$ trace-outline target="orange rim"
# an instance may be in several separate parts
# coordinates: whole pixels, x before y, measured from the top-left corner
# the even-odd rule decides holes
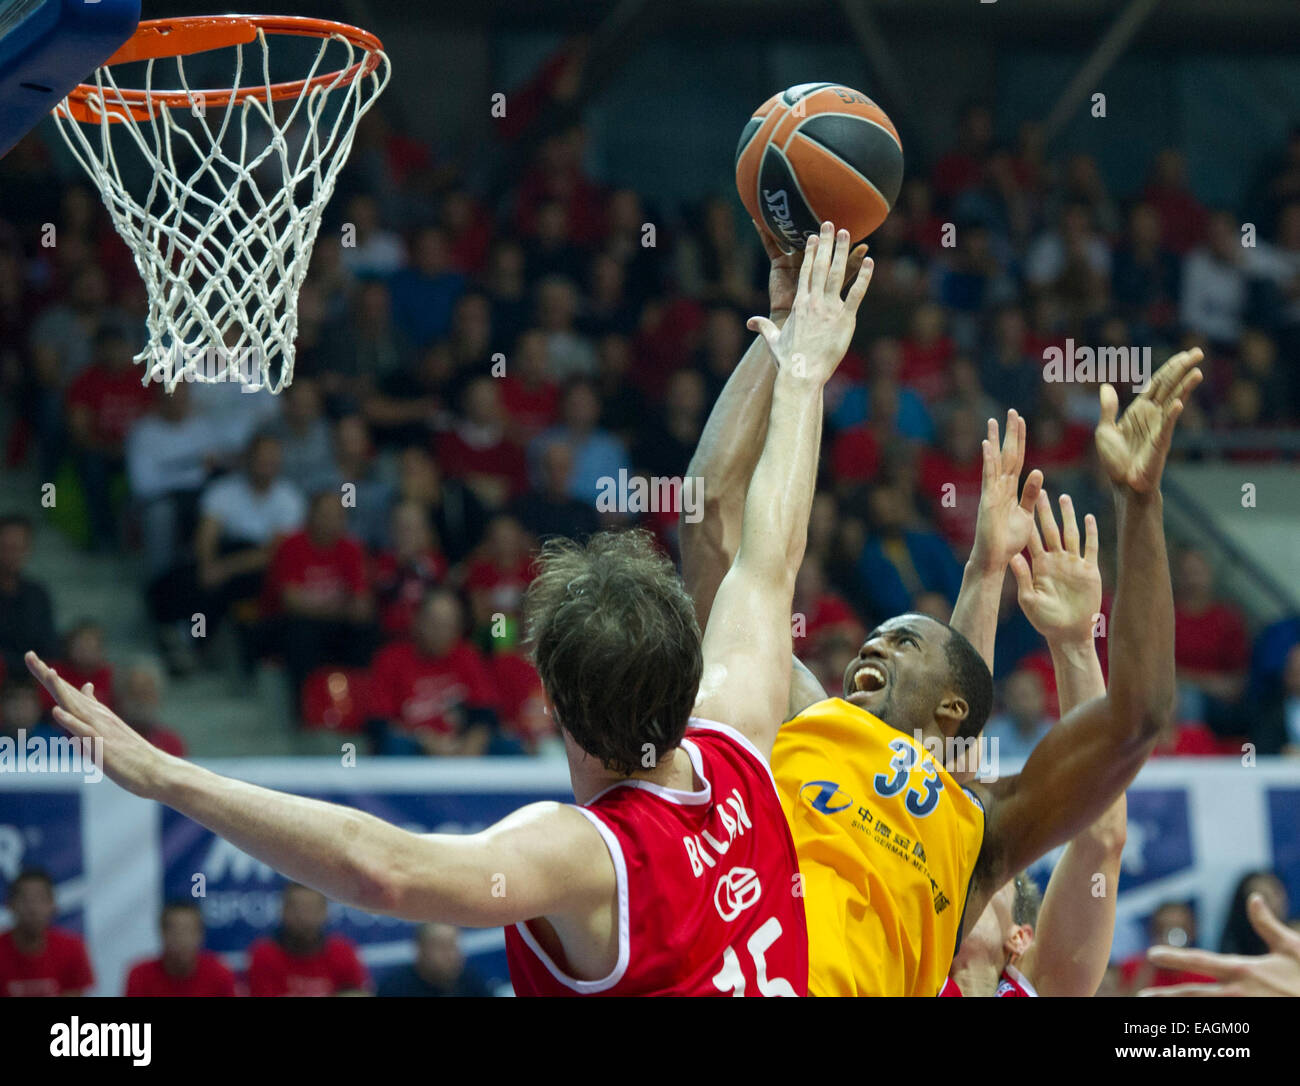
[[[376,70],[383,55],[382,44],[374,34],[346,24],[316,18],[283,16],[218,15],[158,19],[141,22],[133,36],[101,66],[106,68],[118,64],[190,55],[253,42],[259,30],[269,34],[327,39],[339,37],[365,52],[363,59],[349,67],[307,79],[235,89],[152,90],[120,89],[112,92],[84,82],[72,90],[60,110],[81,123],[117,122],[126,119],[119,113],[106,113],[90,103],[107,102],[114,111],[124,107],[134,121],[151,120],[160,106],[188,109],[200,95],[206,106],[221,107],[253,97],[278,101],[297,97],[316,87],[347,84]]]

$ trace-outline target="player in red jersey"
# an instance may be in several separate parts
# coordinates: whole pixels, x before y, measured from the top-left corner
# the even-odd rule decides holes
[[[585,546],[554,540],[543,553],[526,605],[534,652],[552,714],[563,735],[577,805],[533,803],[479,834],[415,835],[358,811],[229,780],[158,751],[94,699],[92,689],[76,690],[30,652],[27,665],[58,700],[55,719],[74,735],[103,738],[105,773],[134,793],[166,803],[277,870],[346,904],[407,919],[475,926],[519,925],[508,932],[512,973],[519,993],[798,995],[807,991],[807,943],[797,859],[767,762],[788,698],[792,653],[790,609],[811,506],[824,387],[847,349],[872,265],[864,263],[842,301],[849,246],[846,234],[834,245],[828,227],[822,243],[808,243],[792,313],[779,336],[790,360],[774,381],[766,440],[748,488],[738,553],[719,587],[702,644],[692,602],[669,564],[640,533],[600,534]]]
[[[126,997],[232,997],[236,994],[234,975],[216,954],[203,948],[204,924],[201,911],[196,903],[182,900],[164,905],[160,919],[162,951],[159,957],[139,962],[129,970],[125,992]]]
[[[1117,887],[1126,829],[1126,800],[1122,794],[1099,818],[1069,843],[1053,871],[1044,896],[1024,872],[999,890],[964,936],[941,996],[1093,996],[1103,979],[1109,959],[1116,916]],[[1102,582],[1097,562],[1098,542],[1095,518],[1087,516],[1083,547],[1071,499],[1065,494],[1060,497],[1061,524],[1058,528],[1045,495],[1038,496],[1037,509],[1042,532],[1032,528],[1028,539],[1033,569],[1016,562],[1019,601],[1022,611],[1048,644],[1057,681],[1062,717],[1106,691],[1093,633],[1102,602]]]

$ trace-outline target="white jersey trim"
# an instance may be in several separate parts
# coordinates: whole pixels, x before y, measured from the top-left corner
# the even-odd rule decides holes
[[[748,737],[730,725],[702,718],[691,717],[687,726],[715,732],[726,736],[748,753],[759,763],[772,786],[773,792],[784,810],[784,803],[777,785],[769,762]]]
[[[1038,997],[1039,995],[1031,982],[1014,965],[1008,964],[1004,968],[1003,973],[1022,988],[1025,992],[1027,996]]]
[[[618,957],[614,969],[604,978],[593,981],[584,981],[571,977],[558,967],[537,941],[525,922],[515,924],[515,928],[525,944],[557,982],[580,994],[596,994],[616,986],[624,977],[630,960],[630,931],[629,886],[624,854],[616,836],[597,815],[581,806],[573,805],[575,809],[590,821],[600,834],[605,843],[615,867],[618,898]]]
[[[601,791],[586,802],[588,806],[592,804],[615,789],[623,787],[631,787],[646,791],[672,803],[683,806],[697,806],[710,804],[713,797],[712,784],[704,774],[702,757],[698,748],[685,737],[680,744],[688,755],[695,774],[702,781],[703,787],[697,791],[687,791],[669,788],[652,782],[638,779],[628,779],[617,781]]]

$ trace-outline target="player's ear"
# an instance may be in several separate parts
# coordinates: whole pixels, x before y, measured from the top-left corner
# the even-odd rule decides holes
[[[1034,933],[1032,926],[1025,924],[1019,924],[1014,927],[1006,940],[1006,949],[1014,956],[1022,956],[1033,943]]]
[[[958,733],[969,715],[970,710],[969,703],[963,698],[955,694],[947,694],[941,701],[935,712],[936,721],[945,735],[954,736]]]

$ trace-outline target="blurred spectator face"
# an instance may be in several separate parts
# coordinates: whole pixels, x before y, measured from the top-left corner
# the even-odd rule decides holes
[[[486,529],[484,543],[485,551],[497,562],[503,564],[511,564],[520,560],[528,549],[527,537],[518,521],[509,516],[500,516],[493,519]]]
[[[365,239],[379,227],[379,212],[378,205],[373,198],[363,195],[357,195],[348,205],[348,220],[355,226],[358,239]]]
[[[414,264],[423,275],[432,277],[441,275],[449,269],[449,255],[446,235],[440,228],[430,227],[420,231],[416,238],[414,248]]]
[[[152,727],[157,725],[161,716],[162,684],[161,671],[154,667],[137,665],[131,668],[126,675],[122,695],[122,716],[135,727]]]
[[[318,387],[315,382],[309,379],[300,379],[292,384],[285,392],[282,409],[285,420],[293,428],[297,430],[304,429],[314,423],[322,416],[323,410],[322,398]]]
[[[916,220],[925,220],[931,215],[933,203],[933,196],[928,181],[916,177],[907,179],[902,190],[902,202],[908,216]]]
[[[993,119],[991,111],[986,106],[973,106],[965,112],[962,122],[962,141],[969,150],[981,150],[993,140]]]
[[[602,301],[613,303],[622,297],[625,277],[622,265],[608,253],[602,253],[593,258],[591,269],[591,288],[593,297]]]
[[[442,207],[442,218],[453,236],[458,235],[471,225],[474,217],[474,204],[468,193],[462,190],[449,192],[444,199]]]
[[[1179,585],[1180,593],[1197,598],[1203,598],[1210,595],[1213,587],[1213,570],[1204,554],[1196,550],[1188,550],[1181,555],[1179,561]]]
[[[803,562],[797,574],[794,589],[795,608],[806,611],[813,609],[817,601],[825,592],[826,584],[824,571],[820,562],[816,557],[808,556]]]
[[[570,446],[564,442],[556,441],[546,446],[541,455],[541,473],[545,492],[554,496],[563,496],[567,494],[573,469],[573,455]]]
[[[315,943],[322,938],[328,914],[328,903],[323,895],[308,887],[292,885],[283,890],[281,924],[287,937],[291,940],[302,943]]]
[[[611,233],[616,235],[640,233],[644,220],[640,195],[631,189],[619,189],[610,198],[607,210]]]
[[[1196,937],[1195,918],[1191,907],[1182,903],[1165,903],[1158,907],[1151,919],[1151,944],[1179,947],[1186,947],[1194,945]]]
[[[1180,189],[1185,187],[1186,169],[1184,156],[1175,149],[1165,149],[1158,154],[1153,165],[1153,184],[1162,187]]]
[[[318,494],[312,502],[307,524],[307,531],[316,546],[331,546],[342,538],[346,529],[346,516],[342,503],[337,495],[331,492]]]
[[[513,360],[515,376],[522,378],[532,383],[543,382],[546,377],[548,364],[545,333],[534,329],[523,333],[517,338]]]
[[[600,374],[607,379],[620,379],[630,370],[631,358],[631,349],[626,336],[612,333],[602,337],[598,346],[598,363]]]
[[[942,594],[937,592],[921,592],[913,601],[912,610],[916,613],[925,615],[945,624],[950,623],[952,612],[952,606]]]
[[[1261,418],[1263,403],[1259,386],[1253,381],[1239,378],[1231,384],[1227,397],[1228,414],[1231,425],[1246,428],[1258,426]]]
[[[942,337],[944,328],[944,317],[942,309],[936,305],[928,303],[918,307],[913,316],[911,323],[911,330],[913,338],[921,344],[932,344]]]
[[[1035,672],[1027,670],[1016,670],[1007,680],[1004,692],[1004,698],[1007,713],[1022,730],[1028,730],[1042,720],[1045,709],[1045,694],[1040,676]]]
[[[1061,234],[1067,243],[1077,242],[1087,239],[1092,231],[1090,214],[1086,208],[1077,204],[1071,204],[1064,211],[1061,222]]]
[[[563,403],[562,415],[565,426],[580,433],[585,433],[595,428],[600,418],[600,402],[591,386],[582,381],[572,385],[566,392]]]
[[[472,382],[466,389],[464,401],[464,410],[466,418],[471,422],[480,426],[494,426],[500,424],[501,414],[500,400],[495,380],[489,377],[481,377]]]
[[[735,225],[729,200],[714,198],[707,202],[704,212],[704,224],[705,232],[714,243],[734,241]]]
[[[873,489],[869,499],[869,511],[873,528],[880,533],[896,533],[903,529],[907,521],[907,509],[906,502],[901,493],[894,487],[882,486]]]
[[[874,343],[870,352],[871,373],[874,378],[885,378],[896,380],[902,368],[902,348],[898,340],[885,336]]]
[[[1005,351],[1018,354],[1022,348],[1026,332],[1026,321],[1021,310],[1013,307],[1000,310],[996,318],[995,332],[998,343]]]
[[[1242,251],[1240,235],[1234,218],[1226,213],[1216,212],[1210,217],[1208,227],[1208,244],[1214,255],[1222,261],[1234,263],[1240,259]]]
[[[358,323],[367,328],[374,329],[382,329],[387,327],[391,320],[391,299],[386,285],[381,282],[367,282],[360,287],[356,301]]]
[[[698,416],[704,411],[706,391],[703,378],[697,370],[679,370],[670,378],[666,392],[666,407],[669,413],[691,416]]]
[[[68,655],[71,662],[81,670],[95,670],[104,664],[103,647],[103,632],[97,625],[87,624],[78,628],[70,635],[68,645]]]
[[[815,494],[812,505],[808,535],[808,551],[822,552],[829,546],[834,535],[838,516],[834,496],[825,490]]]
[[[397,505],[392,513],[391,532],[394,550],[400,558],[409,558],[422,554],[432,546],[432,532],[422,507],[414,502],[404,501]]]
[[[1071,157],[1067,167],[1066,185],[1076,193],[1089,194],[1099,191],[1102,187],[1100,175],[1095,161],[1090,155],[1078,154]]]
[[[525,265],[525,255],[521,246],[513,242],[501,242],[493,249],[491,261],[490,278],[494,290],[501,294],[510,295],[516,294],[523,284]]]
[[[1255,329],[1248,329],[1243,332],[1238,344],[1239,358],[1244,368],[1254,376],[1266,376],[1273,370],[1277,355],[1277,346],[1271,337]]]
[[[7,732],[13,734],[21,729],[29,732],[40,724],[42,711],[40,697],[35,686],[28,682],[20,680],[12,680],[4,686],[3,694],[0,698],[0,723]]]
[[[265,488],[275,481],[281,472],[282,464],[282,449],[278,440],[264,436],[255,440],[250,452],[248,474],[255,488]]]
[[[403,498],[421,505],[433,505],[439,500],[441,489],[441,474],[433,458],[426,450],[412,446],[401,452],[399,467],[399,489]]]
[[[944,434],[944,447],[949,456],[958,461],[968,460],[979,447],[980,435],[980,425],[973,411],[963,408],[953,412],[949,417]]]
[[[339,419],[335,429],[335,439],[337,458],[341,461],[348,463],[364,462],[369,458],[371,451],[369,429],[364,419],[358,415],[349,415]]]
[[[31,530],[24,524],[16,523],[0,527],[0,576],[7,580],[20,576],[30,552],[31,540]]]
[[[429,597],[422,608],[414,626],[415,639],[420,649],[428,655],[439,657],[450,651],[460,640],[463,624],[462,608],[457,597],[451,592],[434,592]]]
[[[536,217],[536,238],[539,243],[548,246],[561,245],[567,240],[568,232],[567,214],[563,205],[557,201],[551,201],[542,205],[538,210]]]
[[[485,296],[472,292],[461,297],[456,304],[453,315],[452,326],[453,334],[458,342],[484,350],[491,337],[491,311],[490,304]]]
[[[954,391],[963,398],[970,399],[978,399],[983,395],[978,370],[972,361],[967,356],[957,356],[952,360],[949,370],[950,383]]]
[[[1130,232],[1134,246],[1140,248],[1159,248],[1162,235],[1162,225],[1158,212],[1150,204],[1142,203],[1135,206],[1130,216]]]
[[[578,298],[574,287],[566,280],[556,277],[552,277],[543,281],[538,288],[538,323],[545,331],[570,331],[577,311]]]
[[[193,967],[204,940],[204,928],[201,916],[197,909],[177,908],[165,911],[161,922],[162,956],[174,970],[187,971]]]
[[[457,929],[450,925],[440,924],[426,924],[420,928],[417,944],[416,970],[423,978],[432,983],[444,985],[450,985],[461,975],[464,965]]]
[[[52,923],[55,913],[55,899],[49,886],[43,879],[25,878],[11,886],[8,903],[15,929],[29,937],[42,935]]]

